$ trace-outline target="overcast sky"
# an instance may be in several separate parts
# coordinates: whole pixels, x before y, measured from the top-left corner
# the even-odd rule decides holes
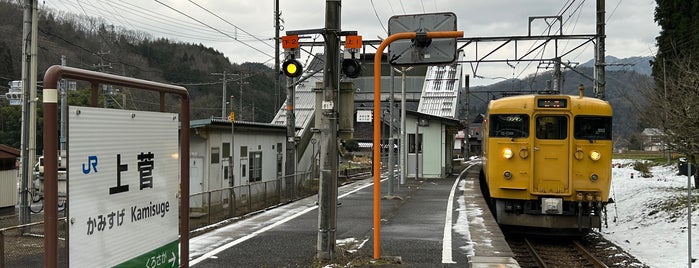
[[[223,53],[234,63],[252,62],[263,62],[271,66],[274,62],[274,0],[159,0],[155,1],[133,0],[42,0],[39,8],[49,8],[102,18],[108,23],[149,33],[156,37],[164,37],[185,42],[200,43],[210,46]],[[493,0],[487,1],[457,0],[346,0],[342,3],[342,30],[356,30],[366,40],[374,40],[387,37],[386,30],[389,18],[395,15],[441,12],[452,12],[457,15],[457,29],[464,31],[466,37],[527,36],[528,17],[561,15],[564,21],[563,34],[595,34],[595,1],[567,0]],[[636,56],[653,56],[656,50],[654,38],[659,34],[659,28],[653,20],[655,0],[606,0],[606,54],[622,58]],[[283,23],[282,36],[285,30],[317,29],[325,26],[325,0],[279,0]],[[522,78],[535,70],[534,65],[524,63],[509,65],[503,63],[480,65],[476,75],[485,77]],[[563,60],[583,63],[593,58],[593,45],[587,44],[567,55]],[[543,19],[532,23],[532,35],[547,33]],[[558,49],[573,49],[578,43],[562,42]],[[308,40],[323,41],[322,37],[308,36]],[[518,46],[521,51],[532,45],[528,43]],[[465,70],[473,76],[473,68],[466,65]],[[321,52],[323,47],[314,47],[311,52]],[[488,45],[479,47],[481,55]],[[553,51],[552,46],[547,46],[547,52]],[[512,48],[502,51],[513,53]]]

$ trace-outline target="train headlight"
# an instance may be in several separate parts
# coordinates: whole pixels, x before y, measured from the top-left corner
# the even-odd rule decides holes
[[[591,181],[596,182],[599,178],[599,176],[597,174],[593,173],[592,175],[591,173],[590,179]]]
[[[574,152],[574,157],[578,160],[582,160],[584,156],[584,154],[582,150],[583,149],[577,149],[575,153]]]
[[[601,153],[595,150],[594,150],[590,152],[590,158],[594,161],[598,161],[601,157]]]
[[[506,180],[510,180],[512,177],[512,175],[510,171],[505,171],[503,174],[503,175]]]
[[[508,159],[512,158],[513,154],[512,150],[509,148],[507,148],[503,150],[503,156],[507,159]]]

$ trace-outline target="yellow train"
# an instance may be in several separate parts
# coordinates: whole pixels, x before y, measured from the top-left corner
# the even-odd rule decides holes
[[[608,102],[596,98],[584,97],[581,90],[580,96],[558,95],[524,95],[501,98],[490,102],[484,124],[484,158],[480,178],[484,193],[493,214],[499,224],[509,226],[522,226],[587,232],[593,228],[600,228],[603,221],[605,205],[613,200],[608,199],[611,179],[612,141],[612,108]]]

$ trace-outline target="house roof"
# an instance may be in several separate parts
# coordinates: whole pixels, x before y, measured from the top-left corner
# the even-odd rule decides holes
[[[459,100],[460,88],[462,73],[462,69],[461,64],[455,63],[456,64],[441,66],[429,66],[427,72],[423,86],[422,93],[419,104],[418,111],[427,114],[444,117],[456,118],[458,114],[457,108]]]
[[[267,123],[254,122],[242,121],[235,121],[234,124],[236,130],[259,130],[263,129],[276,132],[281,132],[286,131],[286,126],[282,125],[273,124]],[[209,127],[214,128],[221,128],[230,129],[231,122],[226,119],[214,118],[210,118],[208,119],[204,119],[194,120],[190,121],[190,129]]]
[[[6,145],[0,144],[0,159],[4,159],[15,158],[20,157],[20,150]]]
[[[409,115],[415,116],[421,118],[425,118],[431,120],[435,120],[441,122],[446,125],[449,126],[459,127],[461,125],[459,120],[451,118],[444,117],[418,112],[416,111],[406,110],[406,114]]]
[[[663,136],[665,135],[663,131],[657,128],[646,128],[642,131],[641,135],[646,136]]]

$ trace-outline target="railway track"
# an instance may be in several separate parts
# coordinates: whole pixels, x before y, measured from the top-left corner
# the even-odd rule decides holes
[[[572,267],[570,268],[585,267],[606,268],[608,266],[594,255],[589,250],[576,240],[555,238],[545,239],[531,239],[524,236],[519,238],[508,238],[508,241],[517,261],[521,267],[538,267],[542,268],[553,267]]]

